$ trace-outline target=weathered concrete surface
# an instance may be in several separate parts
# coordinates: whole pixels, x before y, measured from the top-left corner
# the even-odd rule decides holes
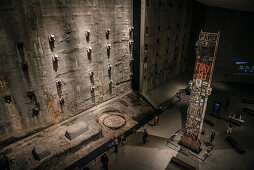
[[[50,148],[48,148],[46,143],[40,143],[36,145],[35,145],[32,152],[33,155],[36,160],[41,160],[50,155],[51,153],[49,149]]]
[[[67,128],[66,133],[65,131],[65,136],[70,140],[72,140],[77,137],[84,133],[85,132],[89,130],[89,129],[85,122],[79,122],[77,123],[72,125],[68,127]]]
[[[191,20],[192,6],[191,1],[187,0],[165,0],[155,1],[150,0],[146,5],[145,25],[144,50],[143,58],[140,59],[142,65],[139,67],[143,67],[143,76],[139,77],[143,79],[142,88],[143,86],[142,92],[146,92],[157,88],[161,85],[171,80],[181,73],[185,71],[187,67],[188,49],[188,45],[191,26]]]
[[[74,152],[83,146],[94,140],[96,140],[101,137],[102,132],[101,126],[90,117],[87,124],[91,129],[72,140],[67,139],[65,136],[65,132],[69,124],[75,124],[78,122],[74,120],[67,121],[52,127],[41,132],[28,137],[5,148],[3,152],[7,155],[9,159],[15,160],[16,161],[10,164],[11,168],[16,169],[31,169],[38,168],[45,169],[49,165],[62,159],[67,155],[72,152]],[[42,143],[47,143],[47,147],[48,147],[47,151],[51,152],[51,155],[45,154],[45,149],[39,148],[40,159],[36,160],[33,152],[37,146]]]
[[[19,1],[15,0],[4,0],[0,2],[0,119],[0,148],[7,139],[20,137],[30,132],[35,131],[52,124],[59,122],[121,94],[131,89],[131,82],[129,61],[132,57],[129,51],[129,29],[132,25],[132,0],[114,0],[110,1],[106,0],[36,0],[32,1],[28,0]],[[52,33],[55,38],[54,45],[50,44],[48,38]],[[107,43],[111,44],[110,56],[108,55],[106,47]],[[87,48],[92,47],[92,52],[90,58],[87,55]],[[104,33],[106,29],[111,30],[108,40]],[[32,96],[27,93],[30,88],[34,90],[34,95]],[[6,102],[4,96],[11,96],[11,102]],[[88,30],[92,31],[88,40],[85,33]],[[95,86],[94,92],[90,93],[90,86]],[[110,72],[107,68],[109,64],[113,65]],[[56,82],[60,78],[62,85],[57,85]],[[93,76],[88,75],[90,71],[94,72]],[[109,80],[112,80],[112,85],[107,84]],[[58,62],[54,59],[58,55]]]
[[[0,153],[6,154],[11,161],[11,167],[14,169],[31,169],[35,168],[42,169],[63,169],[98,147],[109,140],[114,136],[121,134],[137,124],[136,119],[141,116],[152,110],[152,107],[147,104],[144,100],[140,98],[134,93],[129,93],[113,99],[90,109],[62,122],[54,125],[46,129],[8,146],[0,150]],[[103,125],[99,118],[109,113],[116,113],[121,114],[125,118],[126,122],[123,126],[115,130],[109,128]],[[85,122],[90,129],[72,140],[67,139],[65,136],[66,129],[71,126],[79,123],[80,122]],[[40,160],[35,160],[32,153],[33,148],[42,143],[46,143],[51,153],[52,154]]]

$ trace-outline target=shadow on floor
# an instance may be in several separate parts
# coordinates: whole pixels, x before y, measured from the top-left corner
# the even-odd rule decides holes
[[[136,134],[134,134],[133,138],[130,138],[132,139],[128,141],[127,145],[134,146],[144,147],[153,148],[159,148],[157,149],[162,148],[160,149],[164,148],[165,144],[166,144],[167,138],[163,138],[163,137],[156,136],[149,134],[149,133],[148,131],[148,136],[146,144],[143,144],[143,132],[136,132]]]

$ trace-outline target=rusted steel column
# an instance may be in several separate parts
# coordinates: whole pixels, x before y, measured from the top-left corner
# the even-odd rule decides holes
[[[187,118],[185,126],[185,134],[181,137],[180,144],[181,144],[196,152],[200,152],[200,146],[201,144],[199,140],[202,129],[205,114],[207,103],[208,97],[211,93],[212,88],[210,87],[212,79],[213,71],[215,63],[216,55],[219,42],[220,33],[215,33],[203,32],[202,29],[199,35],[199,38],[196,44],[197,48],[196,49],[196,61],[194,70],[193,81],[193,85],[192,83],[189,105],[187,113]]]

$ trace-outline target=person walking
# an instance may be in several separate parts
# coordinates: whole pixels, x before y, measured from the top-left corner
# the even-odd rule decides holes
[[[143,144],[147,143],[146,142],[146,138],[148,137],[148,133],[147,133],[146,129],[144,129],[143,136]]]
[[[213,129],[211,131],[210,144],[211,145],[212,145],[214,138],[215,140],[215,135],[216,135]]]
[[[227,134],[230,135],[231,135],[232,131],[232,126],[233,128],[231,120],[230,122],[227,130]]]
[[[109,159],[107,155],[106,154],[105,152],[101,157],[101,161],[103,165],[103,170],[108,170],[108,165]]]
[[[112,138],[114,139],[113,144],[115,149],[114,152],[117,153],[118,151],[118,145],[119,143],[117,138],[116,137]]]

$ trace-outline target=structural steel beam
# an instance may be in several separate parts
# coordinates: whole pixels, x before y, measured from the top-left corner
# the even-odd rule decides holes
[[[207,103],[208,97],[211,93],[212,88],[211,87],[212,78],[215,62],[217,50],[219,42],[220,33],[215,33],[203,32],[202,29],[199,35],[199,38],[196,44],[197,48],[196,49],[196,61],[194,70],[193,81],[193,85],[192,83],[189,105],[187,112],[187,118],[185,126],[185,134],[181,137],[180,144],[181,144],[195,152],[199,152],[201,144],[199,140],[202,129],[205,114]]]

